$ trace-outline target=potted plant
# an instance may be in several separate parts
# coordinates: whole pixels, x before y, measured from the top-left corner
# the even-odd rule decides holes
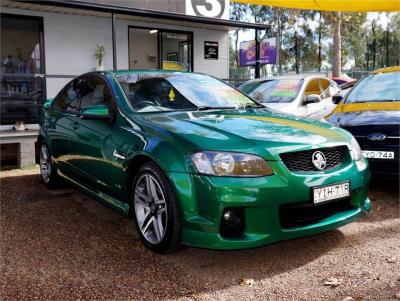
[[[104,62],[105,50],[103,45],[98,45],[96,44],[97,49],[95,55],[96,61],[97,59],[98,64],[96,68],[97,71],[103,71],[104,69]]]

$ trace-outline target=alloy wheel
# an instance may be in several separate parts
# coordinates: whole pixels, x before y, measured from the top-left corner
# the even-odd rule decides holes
[[[144,238],[150,243],[155,245],[161,242],[166,232],[168,215],[166,202],[164,193],[157,179],[149,173],[143,173],[137,181],[134,193],[134,206],[137,223],[140,230]]]
[[[43,144],[41,147],[40,152],[40,169],[42,178],[45,183],[47,183],[50,181],[51,171],[52,171],[51,160],[49,152],[46,145]]]

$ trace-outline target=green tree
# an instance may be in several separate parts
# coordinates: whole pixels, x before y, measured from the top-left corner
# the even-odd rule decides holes
[[[231,20],[240,21],[244,21],[248,15],[249,7],[248,5],[244,4],[237,3],[233,3],[230,13],[230,18]],[[241,31],[240,29],[236,29],[233,34],[233,47],[232,52],[230,49],[230,56],[233,55],[234,57],[234,64],[236,68],[238,73],[240,65],[239,48],[239,35]],[[231,44],[230,42],[230,48],[231,46],[232,42]]]
[[[364,30],[363,25],[366,21],[367,17],[367,13],[344,13],[342,17],[342,27],[341,31],[342,35],[342,64],[344,65],[350,61],[354,61],[354,65],[357,69],[363,66],[364,55],[366,47],[365,28]]]
[[[298,73],[310,70],[321,70],[323,65],[330,63],[334,75],[340,75],[343,66],[350,66],[357,69],[373,69],[385,66],[400,65],[400,12],[375,14],[373,19],[366,13],[349,13],[323,12],[278,8],[268,6],[246,5],[234,3],[232,7],[231,18],[235,20],[255,22],[270,25],[268,36],[275,36],[279,37],[277,46],[279,50],[279,57],[277,65],[277,72],[294,71]],[[238,69],[239,63],[238,44],[240,31],[236,31],[232,36],[233,40],[231,52],[235,58],[232,62]],[[259,38],[264,34],[260,33]]]
[[[400,65],[400,13],[396,12],[398,13],[392,13],[388,15],[389,21],[388,27],[389,29],[389,39],[388,43],[389,47],[389,59],[388,66]]]

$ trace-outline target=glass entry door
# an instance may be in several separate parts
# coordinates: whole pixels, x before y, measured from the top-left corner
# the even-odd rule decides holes
[[[190,39],[191,41],[190,35],[186,33],[170,32],[164,32],[164,30],[161,34],[162,69],[167,70],[191,71],[191,58],[190,54],[191,50],[189,46],[191,44]]]
[[[192,33],[189,32],[173,31],[159,29],[145,28],[129,27],[129,65],[130,69],[158,69],[182,71],[192,71]]]
[[[1,56],[0,60],[1,72],[1,125],[9,125],[14,124],[18,121],[22,121],[26,124],[38,123],[41,104],[45,96],[45,88],[43,50],[43,23],[42,18],[3,14],[1,16]]]

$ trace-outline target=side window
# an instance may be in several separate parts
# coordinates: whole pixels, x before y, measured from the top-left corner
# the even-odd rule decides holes
[[[80,109],[81,110],[88,107],[92,106],[105,105],[110,109],[112,106],[112,95],[104,79],[98,76],[92,75],[87,77],[85,84],[80,90],[79,92],[81,100]]]
[[[330,85],[330,81],[324,78],[315,78],[310,81],[307,86],[305,90],[303,99],[305,100],[305,97],[311,94],[315,94],[320,95],[322,99],[324,99],[330,97],[332,93]]]
[[[79,104],[80,100],[79,93],[80,88],[83,84],[84,78],[78,78],[72,82],[67,85],[60,93],[57,97],[56,102],[55,100],[54,108],[62,111],[74,113],[78,113],[79,111]]]
[[[321,91],[321,98],[323,99],[331,97],[333,93],[333,90],[332,90],[330,81],[326,79],[320,79],[319,84]]]

